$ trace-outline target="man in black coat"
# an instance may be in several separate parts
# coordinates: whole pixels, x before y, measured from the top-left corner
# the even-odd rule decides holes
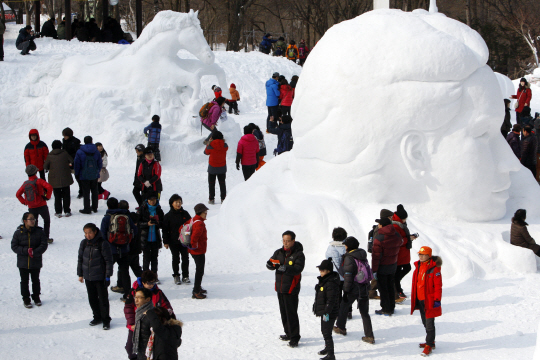
[[[298,317],[298,295],[300,291],[301,276],[305,263],[305,258],[302,244],[295,241],[296,235],[291,231],[287,231],[282,234],[283,246],[275,251],[272,257],[268,260],[266,265],[269,270],[276,272],[275,277],[275,289],[277,293],[280,309],[281,316],[285,334],[280,336],[281,341],[289,341],[288,347],[297,347],[300,339],[300,327]]]
[[[80,147],[81,141],[73,135],[73,130],[68,127],[68,128],[63,129],[62,134],[63,138],[62,143],[62,149],[67,151],[73,160],[76,154]],[[79,199],[83,198],[83,195],[81,187],[80,181],[77,177],[76,179],[79,189],[77,198]],[[72,171],[74,168],[73,163],[71,167]],[[71,172],[74,173],[74,171]]]
[[[103,330],[110,330],[109,302],[107,289],[110,284],[110,278],[113,273],[113,259],[109,242],[105,240],[96,225],[92,223],[89,223],[84,226],[85,239],[81,241],[78,257],[77,273],[81,283],[85,282],[87,290],[89,302],[93,313],[93,319],[88,325],[93,326],[103,323]]]
[[[340,288],[340,279],[339,274],[333,271],[333,265],[332,260],[328,259],[322,261],[318,267],[320,272],[319,281],[315,288],[316,294],[313,309],[314,314],[321,317],[321,330],[325,343],[325,348],[317,353],[320,355],[326,355],[323,360],[335,360],[334,351],[334,345],[332,335],[332,329],[338,315],[339,306]]]
[[[522,165],[530,170],[535,178],[536,180],[536,167],[537,159],[538,141],[536,136],[532,135],[532,128],[529,124],[523,128],[523,138],[521,144],[521,156],[520,160]]]
[[[133,353],[137,355],[136,359],[141,360],[147,360],[146,350],[151,333],[151,321],[147,314],[154,311],[154,306],[152,300],[152,292],[144,287],[140,287],[135,292],[134,300],[136,307],[135,322],[133,334]]]
[[[29,297],[31,296],[37,306],[41,306],[40,296],[40,281],[39,277],[42,266],[42,254],[48,249],[48,238],[42,228],[36,226],[36,217],[32,214],[28,212],[23,215],[23,225],[20,225],[14,233],[11,244],[11,248],[17,255],[17,266],[19,269],[21,280],[20,285],[24,306],[28,308],[33,308]],[[31,277],[32,283],[32,295],[30,295],[29,286],[29,277]]]
[[[362,341],[373,344],[374,340],[371,319],[369,313],[369,300],[368,293],[370,289],[370,284],[367,280],[365,284],[358,283],[355,279],[358,273],[358,266],[356,261],[362,262],[368,266],[367,261],[367,254],[365,250],[359,248],[359,243],[357,239],[353,237],[349,237],[343,242],[346,248],[346,252],[342,259],[342,265],[340,268],[340,272],[344,278],[343,291],[344,293],[340,307],[337,322],[334,331],[339,334],[346,335],[346,326],[348,310],[357,299],[358,305],[363,323],[365,335],[362,339]]]
[[[521,155],[521,149],[520,134],[522,129],[521,125],[517,124],[514,124],[512,130],[508,135],[506,139],[512,150],[518,159],[520,159]]]
[[[173,194],[169,200],[170,210],[164,217],[162,230],[164,247],[170,249],[172,257],[173,278],[176,285],[179,285],[183,282],[189,285],[189,256],[188,249],[182,245],[178,239],[179,237],[179,228],[192,218],[190,215],[182,206],[182,198],[177,194]],[[180,279],[179,267],[180,261],[180,254],[182,258],[182,279]]]
[[[44,22],[44,23],[41,30],[41,36],[46,37],[53,37],[51,38],[57,39],[57,31],[54,25],[55,21],[54,15],[52,18]]]
[[[144,154],[145,146],[142,144],[138,144],[135,148],[135,149],[137,155],[136,168],[135,172],[133,185],[134,187],[132,192],[139,206],[142,204],[143,199],[141,194],[143,189],[142,186],[141,182],[138,177],[138,171],[141,164],[144,159]]]
[[[24,28],[20,29],[18,37],[17,37],[15,45],[18,50],[21,50],[21,55],[27,55],[31,51],[36,51],[37,47],[34,41],[35,37],[31,26],[28,25]]]

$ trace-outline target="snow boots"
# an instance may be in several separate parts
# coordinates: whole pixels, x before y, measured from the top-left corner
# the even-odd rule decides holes
[[[192,298],[193,299],[206,299],[207,296],[201,292],[197,293],[193,293]]]
[[[362,341],[370,344],[375,344],[375,340],[374,337],[370,337],[364,336],[363,338],[362,336]]]
[[[280,335],[279,338],[280,340],[285,341],[290,341],[290,338],[286,335]],[[319,355],[323,355],[321,354],[319,353]]]
[[[382,310],[376,310],[375,313],[377,315],[392,316],[392,313],[385,312],[381,309]]]
[[[191,283],[189,277],[184,277],[182,280],[183,283],[189,284]]]
[[[177,275],[173,277],[174,279],[174,283],[177,285],[181,285],[182,283],[182,282],[179,275]]]
[[[102,320],[98,320],[94,319],[88,324],[91,326],[95,326],[101,324],[102,324]]]
[[[40,305],[41,307],[42,303],[40,299],[39,295],[32,295],[32,299],[34,300],[35,305],[39,307]]]
[[[23,302],[25,307],[29,309],[33,307],[32,303],[31,302],[30,298],[23,298]]]
[[[423,352],[422,351],[421,356],[427,357],[428,356],[432,353],[432,347],[428,345],[425,345]]]
[[[334,333],[346,336],[347,335],[347,331],[336,326],[335,325],[333,329]]]

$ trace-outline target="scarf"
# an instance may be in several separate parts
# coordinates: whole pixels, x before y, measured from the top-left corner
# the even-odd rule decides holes
[[[138,350],[140,334],[141,326],[141,322],[144,316],[145,316],[145,312],[154,308],[154,304],[151,300],[140,307],[136,309],[135,328],[133,334],[133,354],[137,354],[139,349]]]
[[[149,227],[149,233],[147,241],[150,242],[155,242],[157,241],[156,236],[156,227],[157,226],[153,225]],[[156,214],[157,204],[154,206],[152,206],[148,204],[148,207],[150,216],[155,216]]]

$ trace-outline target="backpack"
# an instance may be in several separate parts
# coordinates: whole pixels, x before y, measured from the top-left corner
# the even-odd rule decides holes
[[[215,104],[214,104],[211,102],[204,104],[201,108],[199,112],[199,115],[201,119],[202,120],[207,118],[210,110]]]
[[[290,47],[288,51],[288,57],[291,58],[295,58],[296,56],[296,49],[294,47]]]
[[[84,161],[84,165],[82,171],[81,170],[81,175],[84,180],[94,180],[98,178],[98,165],[93,153],[91,154],[85,152],[86,156]]]
[[[355,258],[354,259],[355,261],[358,269],[357,274],[353,280],[359,284],[368,284],[373,278],[372,270],[371,269],[367,260],[362,261]]]
[[[25,199],[28,204],[38,201],[39,195],[39,193],[37,183],[37,179],[33,180],[28,180],[23,183],[24,189]]]
[[[259,46],[259,48],[260,52],[267,53],[268,53],[269,50],[268,43],[266,40],[262,40]]]
[[[200,220],[195,220],[191,219],[182,226],[179,231],[180,235],[179,236],[179,240],[183,246],[188,248],[189,249],[193,249],[191,246],[191,233],[193,226],[194,222],[199,222]]]
[[[277,148],[274,150],[279,154],[288,151],[290,151],[293,147],[294,142],[292,136],[291,132],[288,130],[284,130],[280,139]]]
[[[301,57],[305,57],[306,48],[304,47],[299,47],[299,56]]]
[[[131,229],[130,220],[129,215],[125,214],[110,214],[110,222],[108,232],[108,239],[109,243],[118,245],[122,245],[129,244],[133,237],[133,229]]]

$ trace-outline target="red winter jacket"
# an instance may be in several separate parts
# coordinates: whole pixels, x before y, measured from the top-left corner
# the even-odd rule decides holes
[[[281,99],[281,106],[292,106],[292,104],[294,97],[295,89],[294,89],[289,85],[281,85],[280,90],[280,94],[279,98]]]
[[[424,279],[418,279],[418,275],[420,267],[419,261],[415,261],[415,269],[412,282],[411,307],[411,316],[416,309],[417,287],[418,281],[424,281],[425,300],[424,301],[426,316],[426,318],[434,318],[442,315],[442,309],[440,306],[434,309],[434,301],[441,301],[442,297],[442,278],[441,274],[442,258],[433,255],[429,261],[428,268],[424,276]]]
[[[228,145],[221,139],[216,139],[206,146],[203,154],[209,155],[209,167],[208,172],[212,174],[222,173],[226,172],[226,156],[228,149]]]
[[[397,259],[400,247],[402,243],[402,238],[392,225],[388,225],[378,229],[378,233],[374,238],[372,252],[372,271],[377,272],[380,266],[389,265],[393,265],[397,263]]]
[[[532,98],[532,93],[531,89],[527,86],[524,90],[519,90],[518,88],[517,94],[516,96],[512,96],[512,98],[518,99],[518,100],[519,105],[515,112],[521,113],[526,103],[530,108],[530,102]]]
[[[400,248],[399,251],[397,263],[398,266],[403,265],[410,264],[411,258],[410,251],[411,250],[407,248],[407,244],[409,240],[403,228],[401,228],[399,224],[393,223],[393,225],[396,230],[403,239],[403,243]],[[402,219],[401,219],[394,213],[392,220],[398,223],[402,223]]]
[[[193,249],[188,249],[188,252],[193,255],[201,255],[206,253],[207,247],[207,231],[204,222],[205,221],[200,215],[196,215],[193,219],[194,222],[191,233],[191,245]]]
[[[26,166],[31,165],[35,165],[39,171],[43,171],[43,166],[49,152],[47,145],[42,141],[41,142],[38,130],[32,129],[29,133],[29,139],[33,135],[37,135],[37,140],[35,141],[30,140],[30,141],[26,146],[24,151],[24,155],[25,161]]]
[[[127,300],[124,308],[124,312],[127,323],[126,327],[131,330],[131,326],[135,324],[135,315],[137,307],[134,302],[135,293],[138,288],[143,286],[142,282],[139,277],[133,284],[131,293]],[[152,293],[152,301],[155,307],[159,306],[163,307],[168,310],[170,315],[174,315],[173,309],[169,301],[165,295],[159,287],[156,284],[152,290],[150,290]]]
[[[36,175],[29,177],[28,181],[36,181],[37,189],[37,195],[32,202],[23,197],[25,185],[23,184],[19,189],[16,194],[17,199],[24,205],[28,206],[30,209],[45,206],[47,205],[46,201],[42,196],[46,196],[47,201],[52,197],[53,189],[51,185],[42,179],[38,179]]]
[[[242,155],[241,160],[241,165],[253,165],[257,164],[257,154],[259,151],[259,143],[256,137],[252,134],[247,134],[242,136],[238,143],[237,150],[237,154]]]

